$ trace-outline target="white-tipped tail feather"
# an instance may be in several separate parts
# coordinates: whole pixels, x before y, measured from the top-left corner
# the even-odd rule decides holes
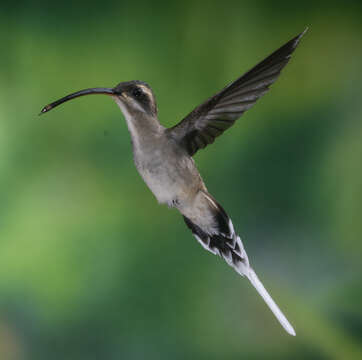
[[[221,257],[235,270],[242,276],[246,276],[255,288],[286,331],[291,335],[295,336],[296,334],[293,328],[279,308],[266,290],[253,270],[250,266],[248,256],[245,250],[242,242],[240,238],[235,232],[232,222],[226,213],[218,203],[212,198],[209,193],[205,198],[211,203],[210,208],[213,212],[213,217],[216,222],[217,233],[215,230],[215,223],[210,225],[209,229],[204,230],[198,225],[192,222],[191,220],[184,216],[185,223],[191,230],[194,236],[205,249],[212,253]],[[210,229],[214,229],[211,234]]]
[[[251,283],[261,296],[264,300],[270,309],[283,327],[290,335],[295,336],[296,334],[294,329],[285,316],[273,300],[259,279],[253,269],[249,267],[248,271],[245,272],[245,276],[249,279]]]

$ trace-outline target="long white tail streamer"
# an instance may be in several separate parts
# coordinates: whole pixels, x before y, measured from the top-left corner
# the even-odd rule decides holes
[[[295,336],[296,334],[294,329],[285,316],[273,300],[263,285],[254,271],[250,266],[245,272],[244,275],[249,279],[251,283],[258,292],[283,327],[290,335]]]

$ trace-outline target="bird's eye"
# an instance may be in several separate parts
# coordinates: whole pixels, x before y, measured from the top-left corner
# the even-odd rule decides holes
[[[140,90],[137,86],[136,88],[133,89],[132,94],[133,96],[137,98],[141,96],[142,94],[141,88]]]

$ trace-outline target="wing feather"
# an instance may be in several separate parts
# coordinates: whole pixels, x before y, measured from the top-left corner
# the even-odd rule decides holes
[[[215,138],[231,127],[238,118],[246,111],[254,105],[256,101],[268,91],[270,86],[275,82],[283,69],[289,61],[293,52],[307,29],[295,37],[235,81],[197,107],[177,125],[167,130],[170,136],[180,143],[188,152],[191,157],[199,150],[214,142]]]

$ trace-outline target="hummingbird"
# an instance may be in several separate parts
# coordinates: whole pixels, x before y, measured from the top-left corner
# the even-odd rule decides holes
[[[40,114],[45,113],[65,102],[78,97],[93,94],[101,94],[111,96],[119,107],[126,121],[131,138],[135,166],[146,184],[160,203],[176,208],[181,213],[186,224],[202,247],[213,254],[219,256],[240,275],[246,277],[259,293],[286,331],[291,335],[297,335],[292,326],[266,290],[251,266],[240,236],[236,233],[232,221],[223,208],[208,191],[196,167],[193,156],[197,151],[203,149],[229,128],[249,109],[266,93],[279,76],[281,71],[287,64],[306,30],[286,43],[250,70],[197,107],[175,126],[167,128],[160,124],[155,96],[150,86],[145,82],[139,80],[122,82],[112,88],[88,88],[66,96],[45,106]]]

